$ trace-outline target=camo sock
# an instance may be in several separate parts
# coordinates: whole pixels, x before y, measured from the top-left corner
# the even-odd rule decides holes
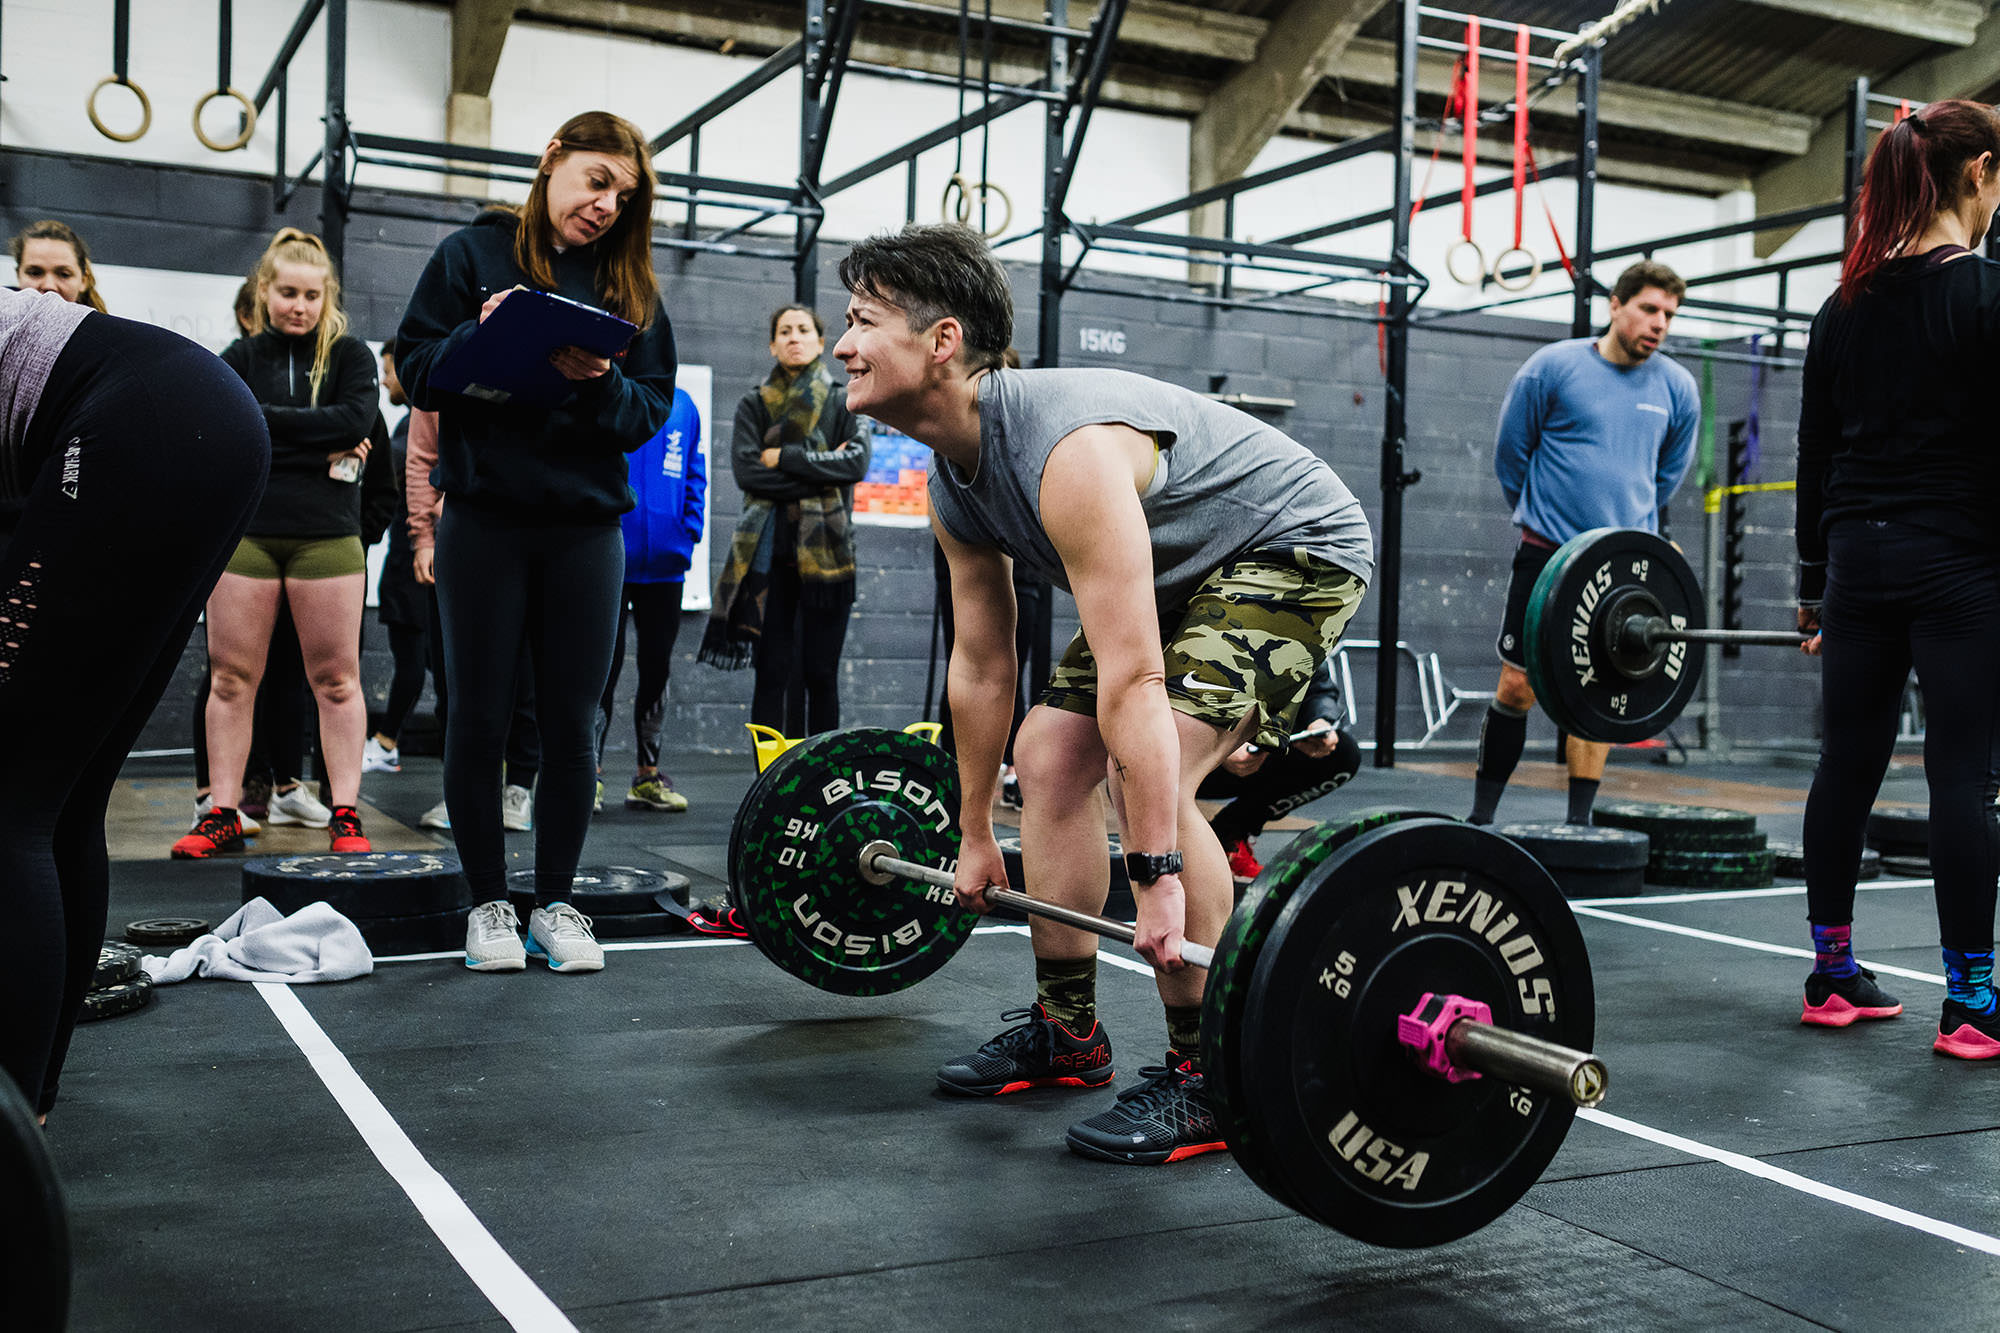
[[[1048,1016],[1076,1033],[1087,1032],[1095,1020],[1095,985],[1097,962],[1095,955],[1078,959],[1035,959],[1037,999]]]
[[[1186,1060],[1191,1060],[1198,1069],[1201,1064],[1201,1022],[1202,1006],[1198,1004],[1189,1006],[1165,1005],[1169,1047]]]

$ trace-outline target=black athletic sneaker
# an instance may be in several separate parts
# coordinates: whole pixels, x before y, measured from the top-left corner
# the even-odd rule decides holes
[[[1864,1019],[1883,1019],[1898,1016],[1903,1012],[1902,1003],[1877,987],[1874,973],[1864,967],[1851,976],[1838,978],[1818,972],[1811,973],[1806,980],[1801,1022],[1810,1025],[1844,1027]]]
[[[1934,1051],[1961,1059],[1982,1060],[2000,1057],[2000,1011],[1981,1015],[1957,1001],[1948,999],[1944,1002],[1938,1034],[1933,1045]]]
[[[1176,1052],[1168,1050],[1165,1065],[1142,1068],[1139,1072],[1145,1083],[1120,1094],[1113,1108],[1069,1127],[1066,1138],[1069,1148],[1078,1155],[1127,1164],[1161,1164],[1223,1149],[1227,1146],[1207,1100],[1204,1076]]]
[[[998,1096],[1034,1087],[1102,1087],[1113,1078],[1112,1048],[1102,1024],[1094,1020],[1090,1029],[1080,1036],[1049,1016],[1038,1002],[1027,1008],[1004,1012],[1002,1018],[1019,1024],[988,1041],[973,1053],[942,1065],[936,1074],[939,1087],[946,1092],[969,1096]]]

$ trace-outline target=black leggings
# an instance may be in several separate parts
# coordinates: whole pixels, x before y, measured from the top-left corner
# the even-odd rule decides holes
[[[0,763],[0,895],[10,926],[8,963],[0,973],[0,1063],[39,1112],[48,1112],[105,931],[109,883],[104,811],[123,762],[176,669],[195,622],[258,502],[268,472],[270,445],[261,410],[239,377],[206,349],[154,326],[91,314],[61,352],[27,434],[29,456],[43,459],[17,530],[0,560],[0,735],[17,762]]]
[[[752,721],[796,738],[840,728],[840,710],[838,692],[839,664],[851,609],[851,600],[830,606],[806,603],[796,557],[796,523],[784,521],[783,506],[773,520],[775,534],[770,579],[761,633],[755,651]]]
[[[465,502],[447,502],[438,523],[435,562],[450,705],[445,741],[444,789],[455,842],[476,902],[505,897],[506,864],[501,809],[502,765],[516,699],[516,660],[524,644],[533,667],[542,762],[534,812],[537,901],[542,904],[567,899],[588,827],[596,781],[594,721],[610,666],[625,562],[620,525],[522,521]]]
[[[1231,801],[1209,821],[1223,843],[1256,836],[1269,822],[1338,788],[1358,773],[1361,757],[1356,739],[1340,731],[1333,751],[1324,758],[1312,758],[1291,747],[1269,756],[1255,772],[1241,777],[1219,769],[1205,777],[1196,792],[1199,798]]]
[[[637,635],[638,677],[634,711],[637,768],[658,768],[666,708],[666,692],[680,620],[683,582],[625,583],[610,671],[598,711],[596,751],[599,767],[614,712],[614,697],[626,653],[626,623],[622,608],[629,608]]]
[[[534,673],[525,642],[517,655],[514,712],[509,727],[505,755],[507,784],[533,788],[537,780],[540,764],[540,740],[535,718]],[[436,585],[427,586],[429,613],[427,650],[435,697],[435,716],[441,730],[448,730],[449,691],[444,662],[444,637]]]
[[[428,666],[427,628],[390,622],[385,625],[393,664],[393,670],[381,731],[393,739],[398,739],[405,722],[422,695]]]
[[[1891,756],[1905,682],[1913,666],[1924,695],[1928,725],[1923,753],[1930,797],[1929,836],[1941,944],[1957,951],[1981,951],[1992,948],[2000,838],[1994,812],[2000,743],[2000,556],[1965,541],[1895,522],[1846,520],[1829,534],[1828,584],[1822,612],[1822,686],[1824,741],[1805,811],[1804,837],[1810,921],[1826,926],[1852,922],[1854,889],[1867,818]]]

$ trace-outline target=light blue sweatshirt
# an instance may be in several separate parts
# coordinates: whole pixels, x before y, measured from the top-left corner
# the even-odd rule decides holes
[[[1692,463],[1700,413],[1698,388],[1690,372],[1659,352],[1633,368],[1614,366],[1597,351],[1593,337],[1560,341],[1539,349],[1516,373],[1503,404],[1496,442],[1495,471],[1517,524],[1559,545],[1583,531],[1606,526],[1657,532],[1657,514],[1676,491]]]

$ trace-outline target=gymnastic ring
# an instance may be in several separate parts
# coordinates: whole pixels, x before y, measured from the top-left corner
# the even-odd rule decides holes
[[[202,96],[195,105],[193,115],[193,129],[195,136],[206,148],[216,152],[229,152],[243,148],[250,140],[255,130],[257,115],[256,107],[244,93],[233,87],[211,90]],[[218,97],[233,98],[242,107],[243,127],[238,136],[227,142],[211,140],[203,130],[201,116],[207,105]]]
[[[1487,275],[1483,250],[1477,242],[1468,237],[1461,237],[1448,248],[1445,257],[1445,267],[1449,276],[1462,285],[1477,287],[1482,285]],[[1477,266],[1473,276],[1468,277],[1458,272],[1458,261],[1461,253],[1468,249],[1472,252]]]
[[[955,172],[946,183],[941,200],[941,220],[963,226],[968,223],[971,215],[970,183],[963,174]],[[955,209],[953,203],[954,191],[958,197]]]
[[[141,87],[134,82],[112,75],[104,78],[95,85],[87,100],[86,108],[88,117],[96,130],[104,136],[115,141],[129,143],[137,140],[147,133],[150,127],[152,115],[150,100]],[[129,134],[114,131],[100,118],[95,108],[96,99],[106,86],[115,84],[126,86],[137,96],[143,114],[139,127]]]
[[[1013,214],[1011,199],[1003,188],[989,181],[979,181],[972,188],[977,197],[978,203],[983,204],[989,196],[996,196],[1003,207],[1003,215],[997,225],[984,229],[982,235],[989,239],[1005,232],[1010,224]],[[973,201],[969,197],[966,212],[968,222],[973,210]]]
[[[1511,292],[1525,289],[1537,280],[1542,270],[1542,263],[1539,257],[1524,247],[1515,246],[1503,251],[1495,259],[1491,277],[1493,283],[1502,290]],[[1517,280],[1510,281],[1503,276],[1503,272],[1512,256],[1522,256],[1529,262],[1528,271]]]

